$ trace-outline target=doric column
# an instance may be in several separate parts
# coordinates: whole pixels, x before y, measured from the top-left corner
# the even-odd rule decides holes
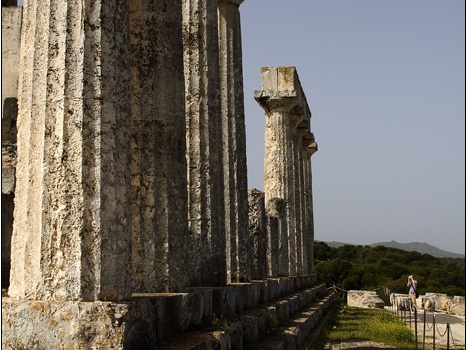
[[[299,245],[300,255],[300,269],[299,273],[304,274],[308,274],[308,253],[309,237],[307,234],[307,230],[309,218],[308,217],[306,207],[305,173],[306,169],[306,162],[307,156],[303,151],[303,138],[310,130],[310,114],[308,110],[303,120],[298,124],[296,129],[297,137],[297,146],[298,156],[299,156],[297,169],[298,193],[298,201],[297,212],[299,212],[300,221],[298,222],[300,239],[301,244]]]
[[[256,189],[248,189],[249,213],[249,229],[251,244],[251,278],[255,280],[262,280],[268,277],[267,249],[269,242],[267,235],[267,228],[265,208],[264,197],[264,193]]]
[[[222,160],[222,129],[219,86],[219,61],[217,11],[217,2],[208,0],[183,0],[183,39],[184,53],[186,124],[188,184],[188,228],[193,241],[194,286],[214,286],[223,285],[227,283],[224,196],[224,182]]]
[[[306,133],[303,137],[302,144],[304,163],[304,176],[305,204],[307,221],[306,222],[306,228],[304,232],[305,242],[305,248],[308,252],[307,257],[307,268],[310,275],[314,270],[313,262],[314,230],[313,212],[312,189],[311,157],[318,149],[313,133]]]
[[[297,174],[299,166],[300,150],[296,127],[306,114],[308,107],[295,67],[262,67],[261,90],[255,92],[255,98],[266,112],[265,151],[265,175],[264,180],[265,198],[266,204],[270,198],[283,198],[286,204],[288,231],[289,274],[293,275],[301,272],[297,268],[298,259],[302,260],[301,253],[301,229],[300,218],[296,220],[297,215],[300,217],[300,192],[299,178]]]
[[[8,7],[3,7],[5,5],[2,1],[2,24],[1,22],[2,32],[2,63],[1,67],[2,73],[2,87],[1,92],[2,96],[1,137],[2,156],[1,163],[2,190],[1,201],[1,272],[1,282],[2,288],[7,288],[9,284],[11,239],[13,227],[14,195],[15,186],[16,158],[16,148],[17,130],[16,125],[18,110],[17,102],[18,98],[18,66],[20,45],[22,14],[22,7],[16,7],[16,1],[9,2]]]
[[[12,265],[9,295],[17,299],[102,300],[117,301],[129,298],[131,294],[131,239],[130,152],[129,55],[128,2],[114,0],[83,2],[69,0],[44,2],[28,0],[24,9],[20,56],[17,177],[15,215],[12,243]]]
[[[301,179],[300,174],[302,167],[301,136],[300,138],[297,130],[298,126],[303,120],[305,116],[301,108],[294,108],[291,113],[291,117],[290,121],[291,125],[291,138],[292,160],[292,183],[291,185],[293,193],[293,203],[295,223],[296,265],[296,274],[303,274],[303,250],[302,227],[301,198],[303,193],[303,189],[300,182]]]
[[[159,2],[148,0],[131,0],[130,5],[131,60],[132,154],[132,164],[131,169],[132,185],[133,275],[133,292],[175,292],[186,291],[191,285],[191,256],[187,220],[185,112],[183,62],[182,27],[182,1]]]
[[[244,0],[218,0],[219,59],[220,69],[220,102],[222,117],[224,179],[225,215],[227,261],[228,280],[234,282],[246,281],[250,279],[250,250],[248,246],[248,201],[247,178],[246,145],[243,81],[241,32],[239,6]]]
[[[268,259],[268,277],[289,276],[289,249],[286,204],[284,199],[278,198],[270,198],[266,204],[267,225],[268,239],[267,253]]]

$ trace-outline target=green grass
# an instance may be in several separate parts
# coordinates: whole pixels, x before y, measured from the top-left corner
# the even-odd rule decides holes
[[[382,343],[400,348],[409,349],[415,349],[415,338],[411,330],[390,311],[379,309],[369,309],[350,307],[341,304],[335,306],[334,313],[330,318],[328,323],[324,328],[316,348],[322,348],[327,343],[336,343],[352,341],[369,341]]]

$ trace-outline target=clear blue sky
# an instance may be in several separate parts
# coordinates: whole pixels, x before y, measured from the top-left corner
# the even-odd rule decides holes
[[[401,243],[425,242],[447,251],[465,254],[465,2],[461,0],[319,0],[272,1],[268,0],[246,0],[240,7],[242,26],[243,55],[249,187],[263,189],[264,112],[254,100],[253,91],[260,88],[260,66],[296,66],[303,87],[312,112],[312,129],[320,149],[312,158],[315,231],[315,240],[365,244],[394,240]]]

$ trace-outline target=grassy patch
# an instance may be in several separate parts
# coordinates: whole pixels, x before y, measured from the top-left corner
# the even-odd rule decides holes
[[[407,349],[415,349],[415,338],[410,329],[393,314],[389,311],[378,309],[367,309],[351,307],[340,305],[333,310],[334,313],[329,320],[328,324],[323,328],[322,334],[318,342],[321,346],[329,342],[334,343],[359,340],[360,341],[372,341]]]

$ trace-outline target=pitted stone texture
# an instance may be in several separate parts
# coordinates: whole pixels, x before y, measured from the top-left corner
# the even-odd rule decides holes
[[[16,145],[11,144],[7,143],[3,143],[2,146],[2,194],[10,194],[14,192],[15,186],[16,162],[16,154],[17,150]]]
[[[286,204],[284,200],[279,198],[271,198],[266,204],[266,205],[268,240],[268,250],[267,254],[268,264],[268,277],[289,276],[289,264],[288,260],[289,250],[287,228]]]
[[[5,100],[8,98],[17,98],[18,94],[18,68],[21,34],[21,27],[23,8],[21,7],[2,7],[2,67],[2,113],[5,113]]]
[[[24,7],[19,70],[17,161],[15,197],[15,221],[12,239],[12,256],[9,295],[18,299],[47,300],[53,299],[118,301],[127,299],[131,293],[131,221],[129,156],[130,132],[129,78],[128,9],[126,2],[108,0],[89,2],[66,1],[46,3],[29,0]]]
[[[253,279],[258,280],[264,279],[268,277],[267,249],[269,242],[268,242],[266,218],[264,198],[264,193],[256,189],[251,189],[248,191],[249,213],[249,226],[252,254],[251,264],[252,276]]]
[[[242,282],[259,277],[251,275],[251,248],[249,244],[248,219],[247,171],[246,152],[246,140],[244,104],[242,56],[240,16],[239,7],[242,1],[221,0],[217,2],[219,49],[220,105],[222,117],[223,159],[225,216],[228,282]]]
[[[188,208],[188,227],[193,243],[192,258],[194,269],[192,286],[222,286],[227,284],[227,261],[225,225],[223,158],[222,120],[221,119],[219,79],[219,50],[216,1],[182,0],[183,28],[182,34],[184,53],[186,123]]]
[[[384,308],[384,301],[379,297],[375,291],[348,290],[347,295],[347,305],[352,307],[373,308]]]
[[[2,348],[27,348],[50,349],[89,349],[93,348],[110,349],[123,349],[124,337],[125,330],[128,326],[126,322],[128,318],[128,305],[104,302],[40,301],[20,301],[2,298]]]
[[[186,163],[185,116],[181,1],[159,2],[144,0],[135,0],[130,2],[131,58],[131,101],[132,133],[131,148],[132,208],[133,292],[183,292],[188,290],[191,285],[192,271],[190,244],[187,222]]]
[[[452,302],[453,303],[449,305],[447,309],[448,313],[454,315],[465,316],[465,297],[461,296],[454,296]]]

